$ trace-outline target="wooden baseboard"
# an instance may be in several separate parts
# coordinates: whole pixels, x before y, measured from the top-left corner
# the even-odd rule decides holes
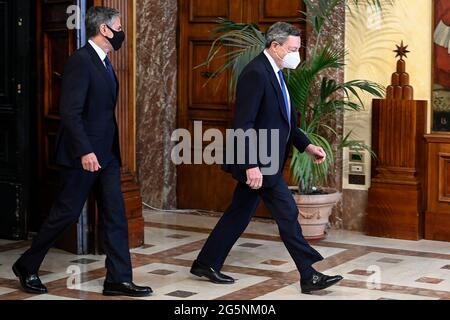
[[[450,231],[448,227],[450,224],[450,214],[444,214],[441,212],[433,212],[427,211],[425,214],[425,239],[429,240],[444,241],[450,241]]]
[[[366,233],[371,236],[392,238],[410,240],[418,240],[423,238],[423,211],[421,208],[421,190],[414,186],[383,184],[374,184],[369,190],[369,197],[366,222],[365,227]]]
[[[130,248],[135,248],[144,245],[144,223],[142,203],[142,199],[139,186],[136,182],[133,175],[129,173],[122,173],[122,192],[125,204],[125,208],[126,214],[128,220],[129,238],[129,242]]]
[[[140,247],[144,245],[144,232],[143,234],[144,226],[144,219],[145,218],[142,217],[138,218],[128,219],[129,246],[131,248],[135,248]]]

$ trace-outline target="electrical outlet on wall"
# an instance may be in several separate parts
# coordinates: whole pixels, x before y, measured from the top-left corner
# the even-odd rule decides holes
[[[366,185],[368,174],[365,170],[366,170],[366,162],[370,157],[365,149],[361,147],[353,145],[347,149],[346,153],[344,169],[344,188],[352,189],[357,190],[367,190]],[[363,144],[366,142],[364,141],[357,141],[358,143]]]
[[[350,152],[349,155],[349,161],[352,162],[359,162],[364,163],[365,159],[365,154],[361,152]]]
[[[348,166],[350,166],[349,171],[352,174],[364,174],[364,165],[362,164],[358,164],[352,163]]]
[[[351,147],[350,145],[350,150],[353,151],[363,152],[364,150],[365,149],[360,146],[356,145],[352,145]],[[365,141],[354,141],[360,144],[365,144]]]

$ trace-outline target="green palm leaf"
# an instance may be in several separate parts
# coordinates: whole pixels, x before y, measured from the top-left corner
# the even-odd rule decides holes
[[[213,30],[216,37],[209,51],[206,61],[195,68],[209,66],[214,59],[225,59],[225,63],[211,73],[209,80],[216,77],[219,74],[227,70],[231,70],[230,88],[231,96],[234,97],[235,86],[237,79],[245,66],[264,50],[265,46],[265,36],[255,24],[250,24],[236,23],[227,19],[220,19],[215,22],[220,25]],[[225,49],[226,53],[220,53]]]

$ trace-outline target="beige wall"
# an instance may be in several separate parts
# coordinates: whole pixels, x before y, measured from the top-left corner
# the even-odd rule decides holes
[[[415,90],[415,100],[430,100],[431,94],[431,84],[432,26],[432,0],[394,0],[394,6],[386,5],[380,15],[369,8],[352,8],[352,13],[347,9],[346,31],[347,65],[345,72],[346,81],[354,79],[365,79],[374,81],[387,86],[390,82],[390,78],[396,67],[395,46],[403,40],[411,52],[406,60],[407,64],[407,71],[410,75],[411,83]],[[344,122],[346,131],[354,130],[353,139],[362,140],[369,145],[371,141],[371,96],[366,96],[364,100],[366,110],[357,114],[353,113],[347,113]],[[366,155],[365,170],[367,176],[366,186],[361,187],[348,184],[348,149],[344,153],[343,178],[343,189],[351,189],[366,190],[370,185],[370,160]]]

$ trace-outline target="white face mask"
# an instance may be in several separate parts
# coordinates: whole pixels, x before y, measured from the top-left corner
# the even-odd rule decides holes
[[[292,69],[296,69],[300,63],[301,61],[300,55],[299,52],[290,52],[288,53],[287,53],[282,62],[283,67],[285,68]]]
[[[282,49],[286,51],[287,53],[283,59],[282,60],[282,64],[283,68],[294,69],[296,69],[300,63],[301,61],[300,53],[298,51],[296,52],[287,52],[287,50],[285,48],[281,47]],[[276,55],[281,59],[278,54]]]

